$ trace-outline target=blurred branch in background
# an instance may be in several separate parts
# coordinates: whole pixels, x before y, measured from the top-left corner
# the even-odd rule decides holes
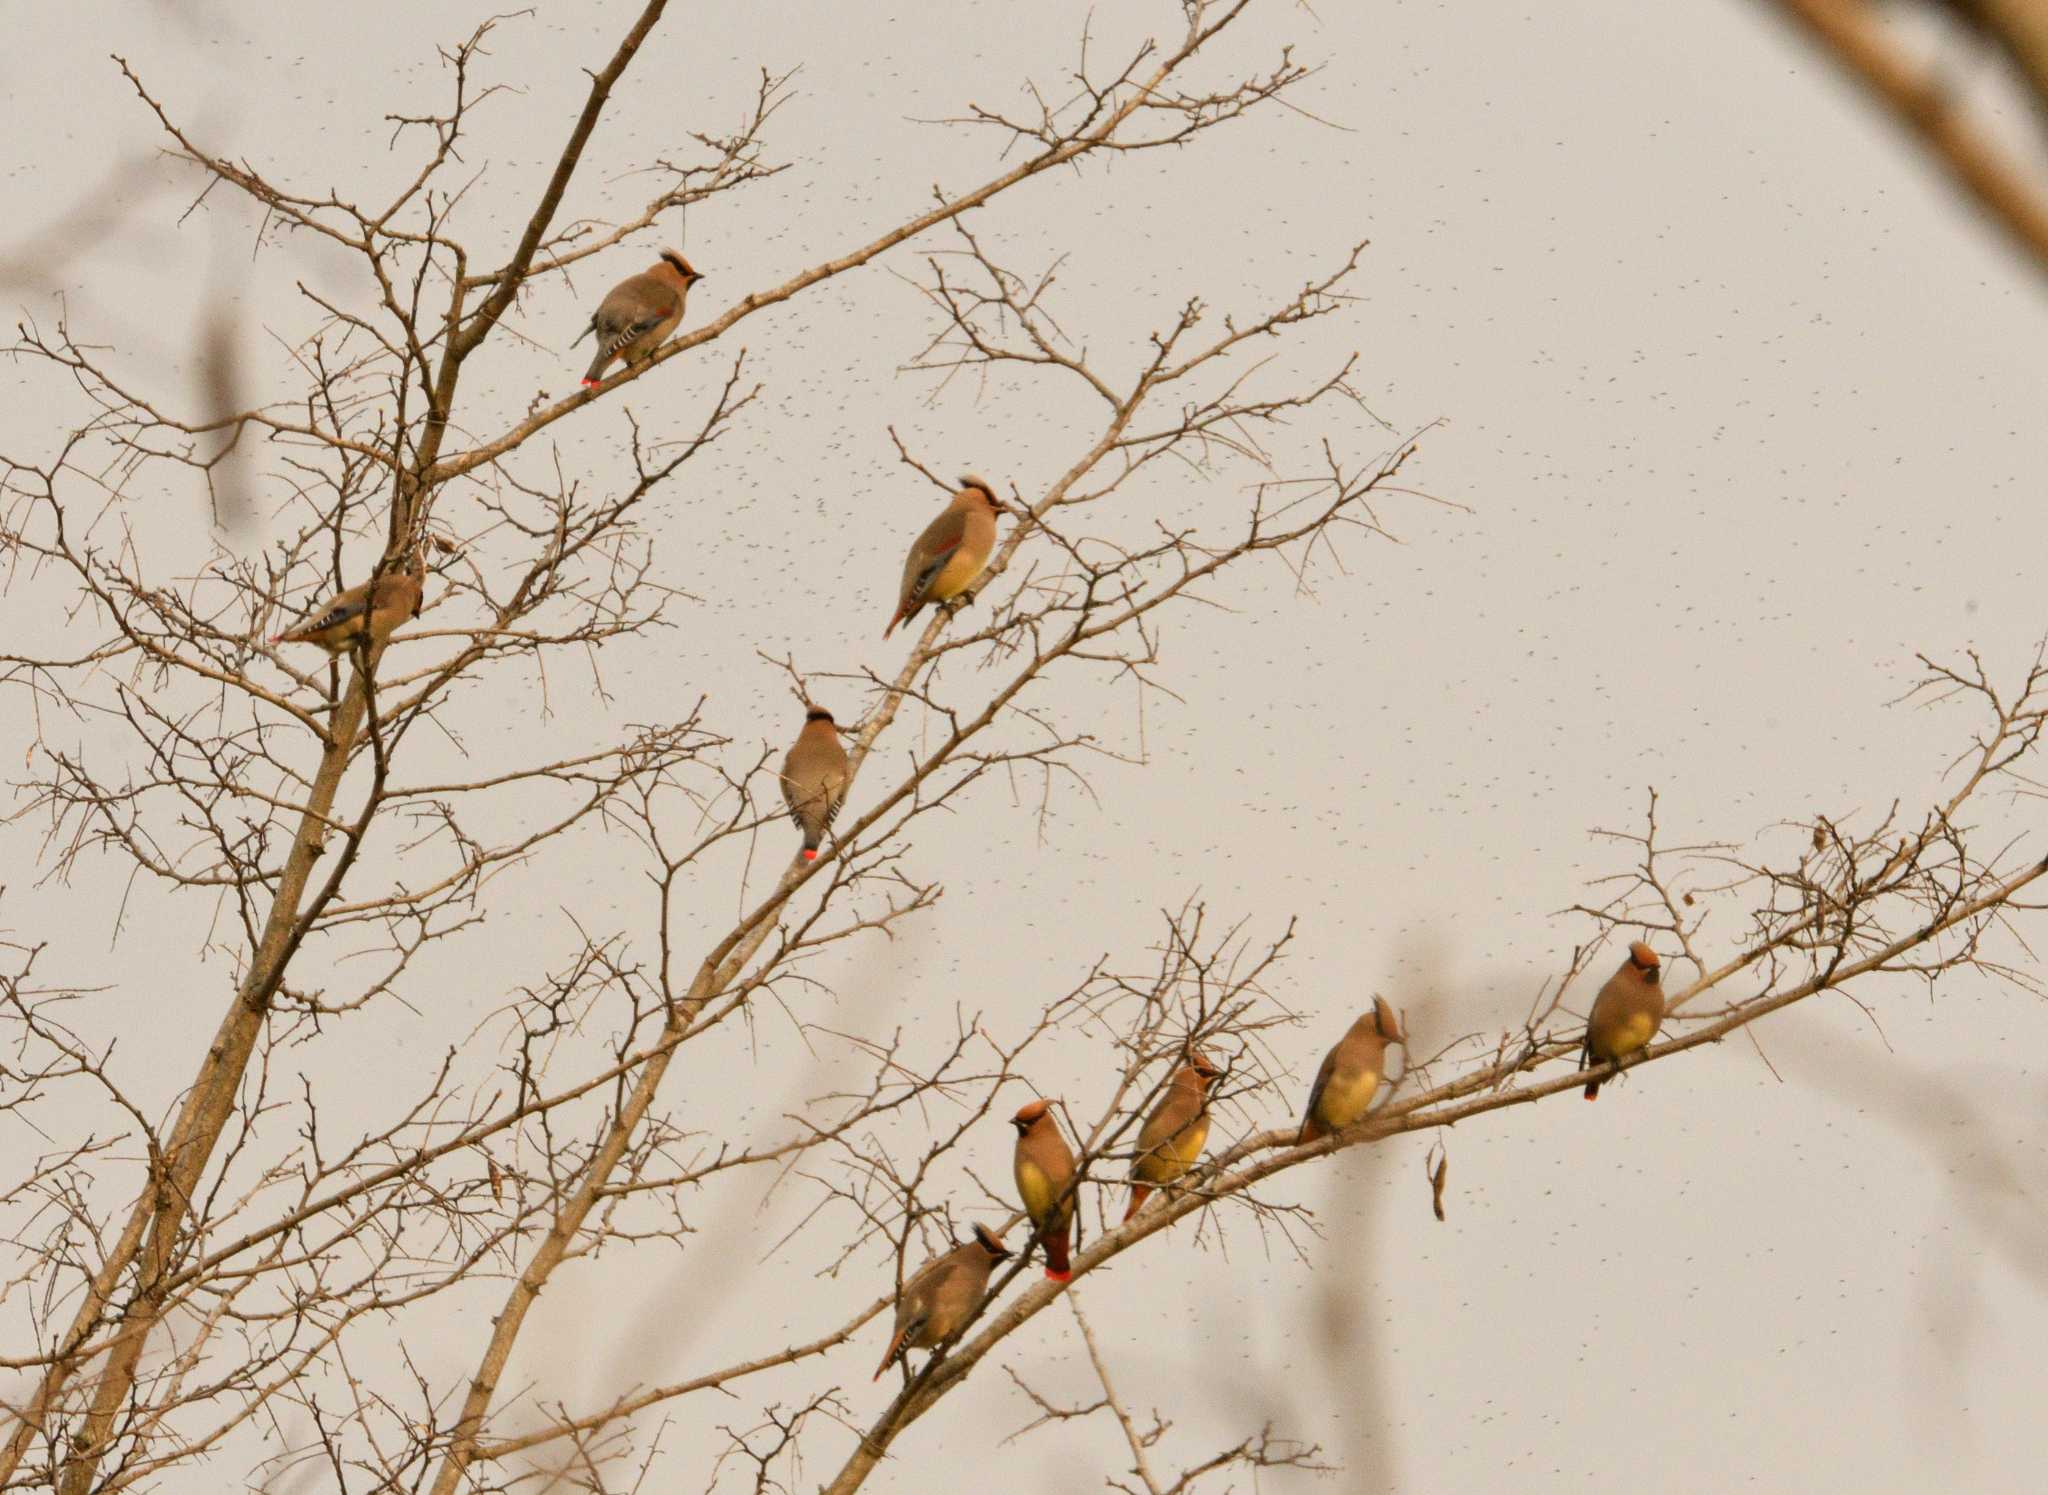
[[[1918,136],[1930,156],[2043,275],[2048,275],[2048,0],[1946,0],[1945,7],[1992,42],[2011,63],[2016,85],[2029,94],[2038,125],[2031,159],[2013,159],[1986,130],[1985,121],[1970,118],[1935,68],[1913,60],[1870,0],[1762,0],[1800,30],[1909,131]]]

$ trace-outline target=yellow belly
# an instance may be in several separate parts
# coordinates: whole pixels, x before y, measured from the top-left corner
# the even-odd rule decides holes
[[[1621,1020],[1597,1035],[1591,1047],[1595,1058],[1603,1061],[1616,1059],[1633,1053],[1647,1046],[1656,1033],[1658,1024],[1648,1012],[1637,1012]]]
[[[927,593],[928,600],[939,602],[949,601],[967,589],[979,575],[985,563],[969,554],[968,547],[964,544],[955,551],[932,581]]]
[[[1206,1113],[1174,1136],[1160,1143],[1141,1159],[1136,1171],[1141,1179],[1154,1184],[1168,1183],[1180,1177],[1200,1159],[1209,1127],[1209,1120]]]
[[[1019,1161],[1015,1169],[1015,1178],[1021,1200],[1027,1213],[1035,1223],[1043,1221],[1053,1206],[1057,1192],[1043,1170],[1028,1161]]]
[[[1331,1130],[1338,1130],[1351,1125],[1365,1116],[1378,1089],[1380,1077],[1376,1072],[1363,1072],[1350,1076],[1332,1076],[1321,1092],[1318,1105],[1319,1120]]]

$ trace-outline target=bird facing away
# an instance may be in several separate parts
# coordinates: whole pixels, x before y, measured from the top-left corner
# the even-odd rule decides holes
[[[1154,1187],[1174,1183],[1199,1160],[1209,1131],[1208,1089],[1222,1071],[1197,1051],[1179,1068],[1139,1133],[1139,1154],[1131,1170],[1132,1192],[1124,1221],[1134,1216]]]
[[[1023,1106],[1011,1120],[1018,1133],[1013,1162],[1014,1176],[1021,1202],[1034,1230],[1040,1233],[1046,1261],[1045,1277],[1058,1283],[1072,1280],[1069,1255],[1075,1202],[1072,1186],[1076,1171],[1075,1158],[1045,1100],[1039,1098]]]
[[[849,762],[830,711],[814,706],[807,711],[805,724],[785,758],[781,773],[781,787],[791,817],[803,834],[802,858],[807,862],[815,860],[825,833],[843,804],[849,783]]]
[[[581,383],[587,388],[598,384],[615,357],[631,366],[645,361],[672,335],[682,320],[689,288],[702,277],[679,252],[664,249],[659,260],[646,271],[623,280],[605,296],[584,332],[575,341],[594,334],[598,344],[597,353]]]
[[[1368,1113],[1384,1075],[1387,1044],[1404,1040],[1397,1015],[1383,998],[1376,998],[1372,1010],[1360,1016],[1322,1062],[1311,1090],[1297,1143],[1305,1144],[1354,1124]]]
[[[874,1379],[911,1348],[934,1349],[962,1327],[983,1298],[993,1266],[1011,1254],[991,1231],[977,1224],[972,1238],[924,1265],[904,1286],[896,1311],[894,1332]]]
[[[1580,1067],[1609,1062],[1644,1049],[1658,1032],[1665,1012],[1659,956],[1649,945],[1638,940],[1629,946],[1629,956],[1598,992],[1588,1023]],[[1584,1095],[1588,1101],[1596,1100],[1602,1081],[1592,1081],[1585,1086]]]
[[[315,644],[334,656],[347,651],[357,642],[365,640],[373,652],[381,648],[398,626],[418,614],[423,603],[425,565],[422,550],[415,548],[404,571],[383,572],[370,582],[351,587],[334,596],[301,625],[269,639],[270,644],[305,642]]]
[[[945,604],[965,593],[986,567],[996,540],[996,513],[1007,511],[988,482],[970,474],[959,479],[961,487],[943,511],[920,534],[906,557],[897,610],[885,630],[885,638],[900,624],[910,622],[927,603]]]

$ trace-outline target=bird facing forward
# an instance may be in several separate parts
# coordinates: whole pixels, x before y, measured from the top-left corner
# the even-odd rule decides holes
[[[1582,1069],[1622,1058],[1645,1048],[1658,1032],[1665,1013],[1659,956],[1646,942],[1631,943],[1628,957],[1598,992],[1590,1015],[1580,1063]],[[1585,1085],[1584,1096],[1589,1101],[1596,1100],[1602,1081],[1596,1080]]]
[[[1013,1160],[1013,1172],[1020,1199],[1035,1231],[1039,1232],[1045,1255],[1045,1276],[1055,1282],[1071,1281],[1070,1246],[1076,1199],[1072,1188],[1076,1170],[1075,1158],[1060,1130],[1047,1101],[1040,1099],[1025,1104],[1011,1120],[1018,1134]]]

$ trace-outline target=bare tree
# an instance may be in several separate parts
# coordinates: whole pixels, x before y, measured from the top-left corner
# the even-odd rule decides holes
[[[680,1054],[768,1004],[800,1007],[826,952],[911,929],[943,896],[908,857],[926,822],[1002,782],[1048,797],[1108,750],[1035,704],[1032,688],[1057,673],[1161,690],[1158,625],[1223,573],[1272,554],[1303,577],[1386,534],[1379,505],[1419,500],[1400,478],[1421,432],[1389,433],[1363,406],[1348,362],[1302,376],[1268,356],[1296,328],[1343,313],[1365,246],[1339,250],[1260,316],[1221,319],[1193,297],[1140,348],[1088,349],[1057,320],[1058,267],[1016,268],[982,209],[1029,180],[1113,154],[1180,148],[1287,98],[1309,71],[1287,53],[1248,67],[1231,43],[1251,0],[1184,0],[1173,28],[1104,67],[1085,44],[1071,89],[1018,117],[971,105],[954,124],[990,138],[993,173],[782,283],[745,292],[634,369],[491,430],[468,378],[524,290],[775,174],[769,133],[789,80],[765,75],[744,126],[656,169],[656,190],[618,224],[558,221],[612,91],[664,17],[652,0],[601,68],[509,251],[471,250],[455,171],[492,25],[447,50],[443,110],[396,122],[418,165],[396,196],[368,206],[209,150],[121,64],[181,158],[291,232],[318,236],[355,256],[354,300],[310,292],[292,397],[190,417],[128,384],[85,329],[24,325],[13,352],[89,401],[90,415],[48,454],[6,457],[4,533],[15,595],[48,600],[63,628],[0,659],[17,716],[36,728],[17,825],[40,833],[44,875],[66,879],[105,856],[192,908],[193,953],[234,971],[218,1026],[166,1117],[141,1100],[143,1064],[72,1015],[100,994],[41,985],[42,941],[7,946],[0,1114],[11,1129],[1,1298],[12,1343],[0,1488],[145,1489],[204,1463],[264,1488],[629,1489],[649,1473],[788,1489],[822,1466],[825,1489],[850,1491],[988,1355],[1069,1290],[1005,1263],[974,1321],[912,1369],[878,1416],[856,1413],[840,1348],[891,1308],[897,1283],[973,1218],[1017,1227],[1005,1190],[957,1191],[995,1108],[1026,1090],[1034,1057],[1059,1040],[1117,1055],[1099,1097],[1061,1110],[1080,1151],[1078,1278],[1178,1227],[1296,1239],[1312,1222],[1264,1184],[1343,1150],[1576,1089],[1579,977],[1618,930],[1655,930],[1691,967],[1669,1036],[1635,1064],[1681,1055],[1789,1004],[1885,975],[1983,967],[2048,862],[1971,844],[1974,809],[2038,744],[2044,672],[2007,696],[1979,669],[1928,668],[1936,686],[1979,704],[1986,722],[1951,799],[1919,816],[1798,826],[1795,853],[1663,844],[1653,802],[1621,880],[1583,911],[1589,935],[1516,1032],[1441,1045],[1373,1119],[1297,1146],[1292,1071],[1272,1038],[1296,1020],[1273,981],[1294,932],[1249,930],[1195,901],[1161,918],[1156,945],[1095,963],[1023,1017],[961,1008],[942,1032],[905,1033],[893,1012],[836,1039],[866,1077],[793,1103],[771,1141],[737,1147],[669,1081]],[[744,745],[760,728],[705,704],[593,747],[560,722],[499,747],[485,770],[448,748],[499,730],[467,687],[522,670],[554,692],[552,664],[656,629],[680,604],[657,559],[646,503],[746,423],[759,392],[731,338],[751,318],[895,251],[923,254],[918,283],[937,327],[911,367],[928,380],[1035,377],[1077,393],[1094,415],[1058,472],[1002,494],[1015,512],[971,607],[933,615],[896,671],[828,681],[785,659],[792,698],[861,690],[850,807],[817,862],[795,859],[771,753]],[[506,1378],[537,1301],[572,1261],[681,1245],[707,1210],[757,1176],[797,1179],[826,1244],[818,1269],[864,1282],[820,1331],[587,1407],[542,1404]],[[285,1079],[305,1049],[336,1052],[468,939],[509,880],[596,836],[644,890],[619,928],[578,927],[567,959],[529,974],[422,1088],[361,1125]],[[177,481],[211,488],[226,452],[255,445],[285,492],[282,536],[251,560],[219,546],[187,577],[152,567],[137,518]],[[1044,1419],[1110,1413],[1130,1455],[1130,1489],[1183,1492],[1230,1470],[1320,1466],[1282,1427],[1245,1427],[1182,1449],[1116,1391],[1116,1360],[1072,1296],[1101,1402],[1075,1409],[1030,1392]],[[1214,1105],[1247,1125],[1154,1207],[1117,1223],[1139,1117],[1196,1047],[1226,1066]],[[434,559],[426,610],[388,645],[360,643],[318,669],[259,640],[311,601],[425,550]],[[613,486],[569,476],[541,438],[682,358],[719,368],[699,408],[656,431],[628,417],[627,469]],[[710,1391],[759,1410],[723,1423],[714,1454],[635,1435]],[[406,1334],[465,1334],[459,1377],[428,1367]],[[1233,479],[1241,505],[1173,500],[1189,477]],[[1747,927],[1710,947],[1706,909],[1742,909]],[[897,441],[905,468],[949,486],[912,441]],[[54,1107],[90,1120],[40,1136]]]

